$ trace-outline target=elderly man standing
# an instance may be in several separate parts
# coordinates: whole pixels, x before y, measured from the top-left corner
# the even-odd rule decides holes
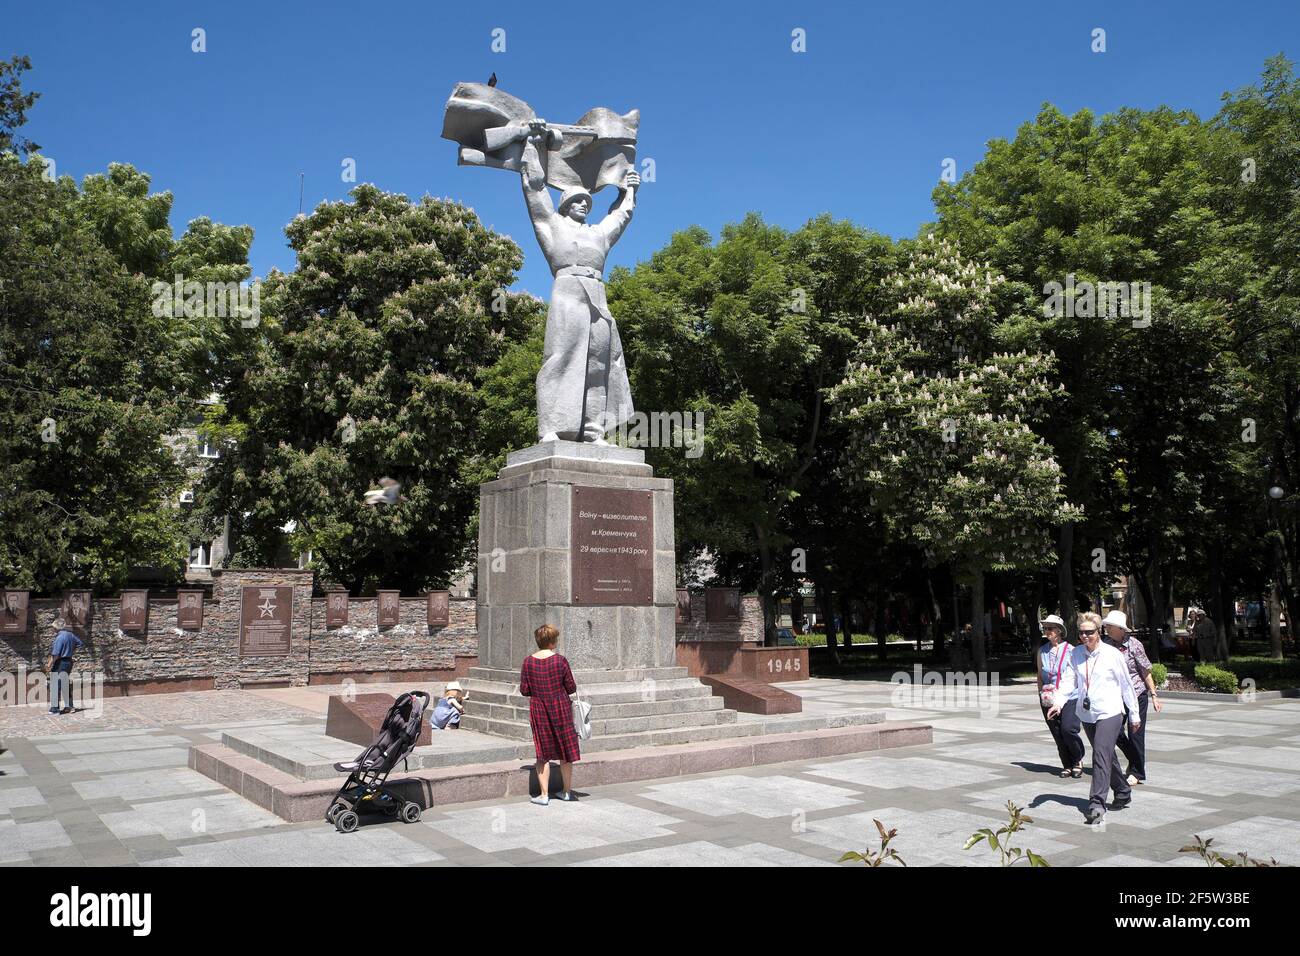
[[[1202,663],[1209,663],[1218,660],[1218,639],[1217,630],[1213,621],[1209,619],[1204,610],[1197,608],[1193,610],[1196,618],[1195,623],[1190,636],[1194,638],[1197,655]]]
[[[49,714],[69,714],[74,712],[73,694],[70,675],[76,650],[83,646],[83,642],[68,626],[63,617],[55,620],[56,635],[51,650],[47,666],[50,676],[50,703]],[[66,687],[66,705],[60,710],[60,702]]]
[[[1162,708],[1153,677],[1151,663],[1141,641],[1133,639],[1124,612],[1112,609],[1103,621],[1107,641],[1124,655],[1132,685],[1138,701],[1138,713],[1141,723],[1135,731],[1122,730],[1117,745],[1128,761],[1128,766],[1124,772],[1129,785],[1143,784],[1146,780],[1146,751],[1145,740],[1148,702],[1153,703],[1157,714]]]

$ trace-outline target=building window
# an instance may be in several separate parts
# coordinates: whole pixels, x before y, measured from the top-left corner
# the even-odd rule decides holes
[[[211,567],[211,542],[201,542],[192,548],[190,555],[189,568],[195,568],[206,569]]]
[[[213,441],[209,437],[200,435],[199,437],[200,449],[199,453],[200,457],[207,459],[216,459],[220,457],[219,446]]]
[[[309,550],[299,554],[298,561],[298,569],[303,570],[308,569],[311,565],[313,558],[313,554],[311,550]]]

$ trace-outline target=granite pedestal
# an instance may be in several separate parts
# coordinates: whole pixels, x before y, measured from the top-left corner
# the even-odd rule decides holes
[[[561,631],[557,650],[569,660],[582,697],[593,705],[593,749],[714,739],[739,735],[734,712],[675,660],[676,594],[672,480],[656,478],[640,450],[558,440],[510,454],[497,479],[481,485],[478,590],[479,664],[469,672],[470,703],[461,726],[517,739],[529,739],[528,701],[517,693],[522,660],[535,651],[534,630],[549,622]],[[650,552],[636,568],[632,558],[615,559],[582,551],[585,543],[607,541]],[[580,515],[621,510],[634,520],[581,524]],[[589,499],[606,503],[589,510],[581,503]],[[604,577],[615,581],[602,592]]]

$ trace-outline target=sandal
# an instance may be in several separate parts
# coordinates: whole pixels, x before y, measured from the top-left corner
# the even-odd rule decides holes
[[[1081,766],[1070,769],[1069,774],[1074,779],[1080,779],[1083,774],[1083,770]]]
[[[1067,778],[1071,776],[1072,771],[1067,768],[1063,768],[1058,775],[1061,778]]]

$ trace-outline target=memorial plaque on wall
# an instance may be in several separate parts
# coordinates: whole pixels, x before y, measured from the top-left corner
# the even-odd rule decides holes
[[[345,591],[333,591],[328,593],[326,605],[326,628],[334,628],[347,626],[349,618],[349,593]]]
[[[400,591],[378,591],[377,595],[378,605],[378,627],[389,627],[398,625],[400,621]]]
[[[294,590],[292,586],[243,586],[241,590],[240,649],[241,657],[287,656],[290,652]]]
[[[120,598],[119,629],[123,631],[142,631],[146,629],[148,608],[148,592],[143,590],[122,591]]]
[[[446,627],[450,624],[449,591],[435,591],[427,593],[427,624],[429,628]]]
[[[740,621],[740,593],[738,588],[706,588],[706,620],[712,622]]]
[[[573,603],[585,605],[648,605],[653,604],[654,554],[653,498],[651,492],[630,490],[573,486],[571,512],[571,569]]]
[[[90,620],[91,594],[90,590],[65,591],[61,609],[64,618],[72,627],[86,627]]]
[[[6,590],[3,594],[3,599],[0,603],[0,634],[11,635],[21,635],[27,632],[28,607],[29,591],[12,591]]]
[[[181,629],[192,630],[202,629],[203,621],[205,592],[197,590],[178,591],[178,625]]]
[[[691,621],[691,606],[689,589],[677,589],[676,594],[676,623],[687,623]]]

